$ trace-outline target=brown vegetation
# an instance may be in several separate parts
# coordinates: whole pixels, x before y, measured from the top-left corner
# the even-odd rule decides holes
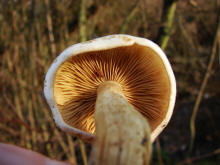
[[[217,25],[219,14],[219,0],[192,0],[172,1],[175,5],[175,10],[171,7],[174,12],[170,23],[170,18],[166,17],[170,13],[164,5],[168,4],[168,0],[134,0],[121,0],[117,1],[103,0],[62,0],[58,1],[46,0],[0,0],[0,90],[1,94],[0,101],[0,142],[13,144],[36,151],[55,159],[81,164],[86,164],[86,152],[89,153],[90,146],[56,128],[50,111],[44,100],[42,92],[44,76],[48,68],[57,55],[68,46],[78,42],[109,34],[124,33],[151,39],[163,45],[163,38],[168,38],[163,47],[173,67],[177,80],[178,94],[175,112],[170,124],[160,137],[160,146],[158,141],[153,158],[152,164],[157,163],[161,164],[188,163],[195,161],[199,163],[218,164],[220,160],[219,156],[220,140],[219,122],[220,114],[219,110],[220,86],[220,72],[219,37],[217,37]],[[196,126],[196,135],[191,155],[187,155],[190,142],[190,120],[195,100],[200,90],[200,103],[197,107],[198,112],[194,119]],[[208,67],[209,59],[213,53],[215,54],[211,68],[204,89],[200,88]],[[160,154],[155,154],[160,149]]]

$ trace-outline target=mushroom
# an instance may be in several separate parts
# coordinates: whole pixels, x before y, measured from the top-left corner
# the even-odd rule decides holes
[[[140,164],[149,161],[142,158],[144,154],[150,154],[148,144],[154,140],[169,122],[172,114],[175,101],[176,91],[176,84],[173,72],[168,60],[162,50],[156,44],[149,40],[142,38],[119,34],[117,35],[112,35],[73,45],[65,50],[58,56],[50,67],[46,75],[44,89],[44,93],[47,101],[52,111],[55,122],[62,130],[69,132],[86,140],[93,140],[96,134],[96,136],[92,153],[95,159],[91,160],[95,164],[105,164],[107,160],[111,160],[112,165],[115,159],[111,157],[116,153],[117,160],[124,160],[129,161],[132,153],[141,159]],[[97,159],[102,162],[97,163]]]

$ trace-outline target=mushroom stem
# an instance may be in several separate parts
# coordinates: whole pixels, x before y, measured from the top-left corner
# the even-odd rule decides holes
[[[128,102],[124,95],[120,86],[117,82],[111,81],[106,81],[99,85],[97,92],[97,98],[95,108],[96,139],[93,145],[92,151],[89,162],[90,165],[111,165],[115,164],[120,165],[145,165],[149,164],[151,155],[150,127],[146,119],[130,104]]]

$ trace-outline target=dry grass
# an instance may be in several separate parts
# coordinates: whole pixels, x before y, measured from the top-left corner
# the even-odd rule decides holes
[[[0,75],[0,89],[1,93],[0,102],[0,141],[6,143],[10,143],[42,153],[52,158],[76,163],[83,164],[81,153],[84,153],[83,156],[84,163],[86,163],[85,157],[84,144],[77,139],[58,130],[55,125],[49,108],[46,104],[42,92],[45,73],[55,57],[65,48],[81,40],[79,36],[79,24],[80,0],[69,1],[69,0],[54,1],[46,0],[20,0],[16,1],[12,0],[2,0],[0,3]],[[193,101],[198,92],[200,83],[207,68],[207,60],[210,54],[216,29],[217,6],[214,0],[208,3],[204,0],[188,0],[186,1],[178,1],[176,10],[177,10],[170,35],[170,39],[167,47],[166,52],[173,66],[177,78],[178,90],[179,92],[177,106],[185,102]],[[125,21],[135,5],[135,11],[126,23],[125,33],[155,40],[160,26],[162,7],[162,1],[147,1],[139,0],[138,5],[136,2],[124,0],[116,1],[109,1],[91,0],[87,5],[87,21],[86,23],[88,39],[109,34],[118,33],[125,24]],[[220,83],[219,68],[219,64],[214,62],[212,73],[205,94],[207,97],[218,96],[220,89],[213,88]]]

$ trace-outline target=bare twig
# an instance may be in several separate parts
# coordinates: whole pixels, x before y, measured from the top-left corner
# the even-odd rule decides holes
[[[83,165],[87,165],[87,159],[86,152],[85,145],[82,140],[79,139],[78,141],[79,141],[80,148],[83,161]]]
[[[4,124],[0,123],[0,127],[1,131],[4,131],[8,133],[12,136],[17,136],[21,133],[20,132],[7,126],[3,123]]]
[[[191,154],[193,147],[196,133],[195,126],[195,121],[199,106],[203,96],[208,80],[211,74],[212,68],[214,61],[216,55],[217,47],[220,41],[219,42],[220,34],[220,17],[218,14],[218,21],[216,33],[212,49],[210,59],[209,61],[207,70],[201,85],[198,95],[196,99],[196,101],[194,105],[192,115],[190,121],[190,126],[191,134],[189,150],[188,154]]]
[[[21,120],[22,120],[18,114],[18,113],[15,106],[13,105],[11,101],[7,96],[5,92],[3,92],[3,98],[4,98],[6,102],[5,103],[9,105],[9,106],[13,111],[17,117]]]
[[[157,155],[159,163],[159,165],[164,165],[163,159],[161,154],[161,150],[159,138],[157,138],[156,141],[156,147]]]
[[[87,40],[86,27],[87,17],[86,19],[87,9],[87,0],[81,0],[81,6],[79,20],[79,31],[80,29],[79,34],[79,38],[81,42],[85,41]]]
[[[49,0],[45,0],[45,2],[47,10],[46,17],[47,21],[47,25],[49,36],[50,45],[51,49],[51,52],[54,58],[56,55],[56,48],[55,44],[54,40],[55,41],[53,32],[52,19],[50,11],[50,9],[49,4],[50,6]]]
[[[182,162],[176,164],[179,165],[189,164],[195,161],[203,159],[216,155],[220,154],[220,148],[217,149],[213,151],[213,152],[202,155],[201,155],[191,158],[185,160]]]
[[[170,34],[174,18],[176,9],[177,0],[164,0],[163,10],[162,15],[162,25],[159,30],[157,38],[156,37],[156,42],[160,45],[162,49],[165,49],[167,45],[168,41],[170,37]]]
[[[136,1],[127,15],[127,16],[124,20],[121,26],[119,33],[126,33],[126,32],[128,28],[128,26],[130,22],[134,17],[138,10],[138,4],[139,0],[136,0]]]
[[[71,155],[70,160],[71,163],[77,165],[76,157],[75,152],[75,146],[73,141],[71,135],[67,134],[67,139],[69,147],[70,155]]]

